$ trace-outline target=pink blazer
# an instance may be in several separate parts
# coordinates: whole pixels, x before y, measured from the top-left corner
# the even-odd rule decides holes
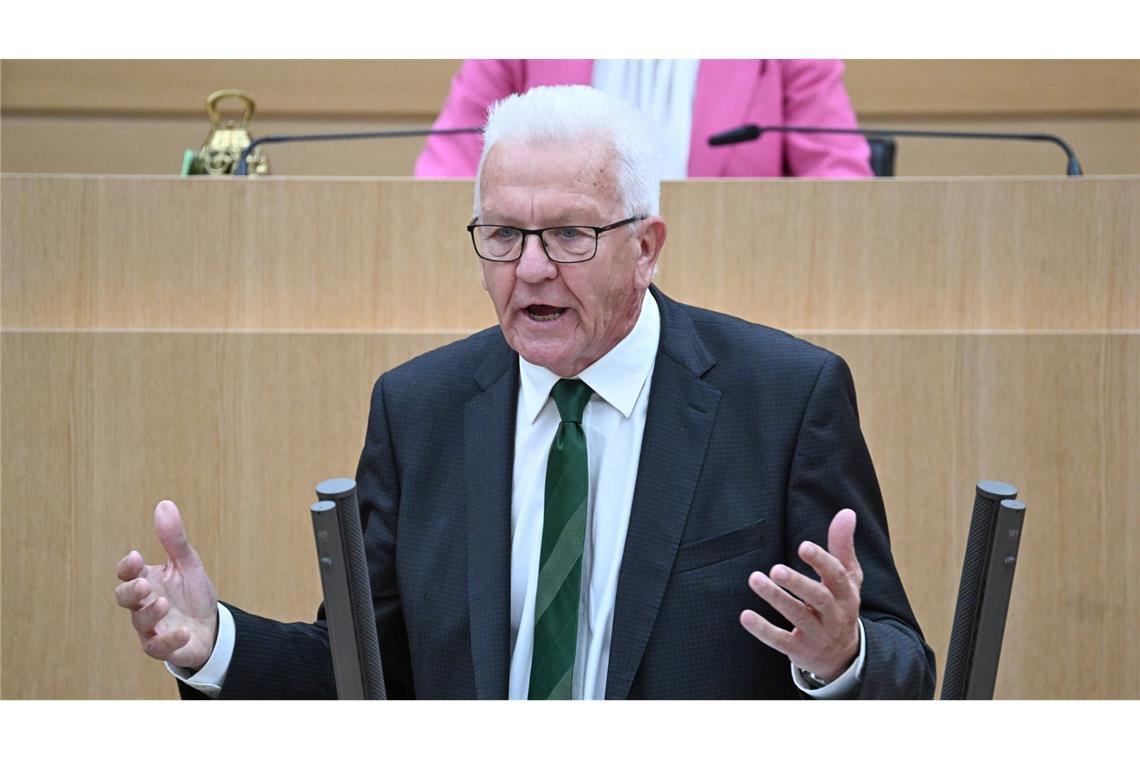
[[[735,60],[701,60],[695,97],[688,172],[690,177],[870,177],[869,150],[862,137],[767,133],[758,140],[729,147],[711,148],[706,141],[711,134],[745,124],[855,127],[856,120],[842,80],[843,64],[837,60]],[[482,126],[489,105],[507,95],[541,85],[591,83],[593,60],[479,60],[466,60],[452,81],[451,89],[434,127]],[[480,136],[441,136],[428,139],[414,169],[417,177],[474,177],[482,147]]]

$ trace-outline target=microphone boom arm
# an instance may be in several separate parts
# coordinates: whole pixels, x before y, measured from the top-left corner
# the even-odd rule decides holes
[[[714,146],[733,144],[759,138],[765,132],[845,134],[876,137],[910,137],[1020,140],[1041,141],[1054,143],[1064,151],[1068,160],[1066,176],[1081,176],[1083,172],[1075,153],[1067,143],[1057,136],[1045,133],[1014,133],[958,131],[863,129],[816,127],[774,126],[746,125],[709,137],[709,145]]]
[[[255,139],[242,151],[234,172],[234,176],[248,176],[247,158],[259,145],[275,143],[329,141],[387,138],[420,137],[438,135],[465,134],[480,134],[483,130],[478,127],[460,127],[462,128],[422,129],[349,133],[331,133],[300,135],[287,135],[267,136]]]

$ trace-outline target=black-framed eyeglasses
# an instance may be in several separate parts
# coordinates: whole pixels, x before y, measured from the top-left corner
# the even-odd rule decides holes
[[[596,255],[599,235],[632,223],[643,220],[648,217],[641,215],[628,218],[603,227],[581,226],[561,226],[536,229],[528,229],[499,225],[476,224],[474,219],[467,227],[477,254],[482,259],[495,262],[511,262],[521,258],[527,235],[537,235],[548,258],[557,263],[579,263],[591,260]]]

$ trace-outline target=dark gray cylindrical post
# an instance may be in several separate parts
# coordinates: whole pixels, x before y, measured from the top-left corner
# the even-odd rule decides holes
[[[970,683],[989,566],[1000,501],[1016,499],[1017,491],[1014,486],[998,481],[987,481],[978,482],[970,525],[941,694],[942,699],[963,699],[978,692],[970,689]]]
[[[316,489],[320,501],[311,508],[325,602],[325,611],[338,693],[340,699],[385,699],[385,691],[363,535],[354,481],[345,477],[321,482]]]

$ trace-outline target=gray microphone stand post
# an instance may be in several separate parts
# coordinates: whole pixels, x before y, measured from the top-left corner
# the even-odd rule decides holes
[[[337,690],[339,699],[386,699],[373,603],[363,539],[355,481],[345,478],[325,480],[315,487],[319,502],[312,505],[311,512],[324,598],[324,606]]]
[[[1017,499],[1017,488],[1001,481],[985,480],[977,485],[943,682],[941,699],[993,699],[999,661],[1025,513],[1025,504]]]

